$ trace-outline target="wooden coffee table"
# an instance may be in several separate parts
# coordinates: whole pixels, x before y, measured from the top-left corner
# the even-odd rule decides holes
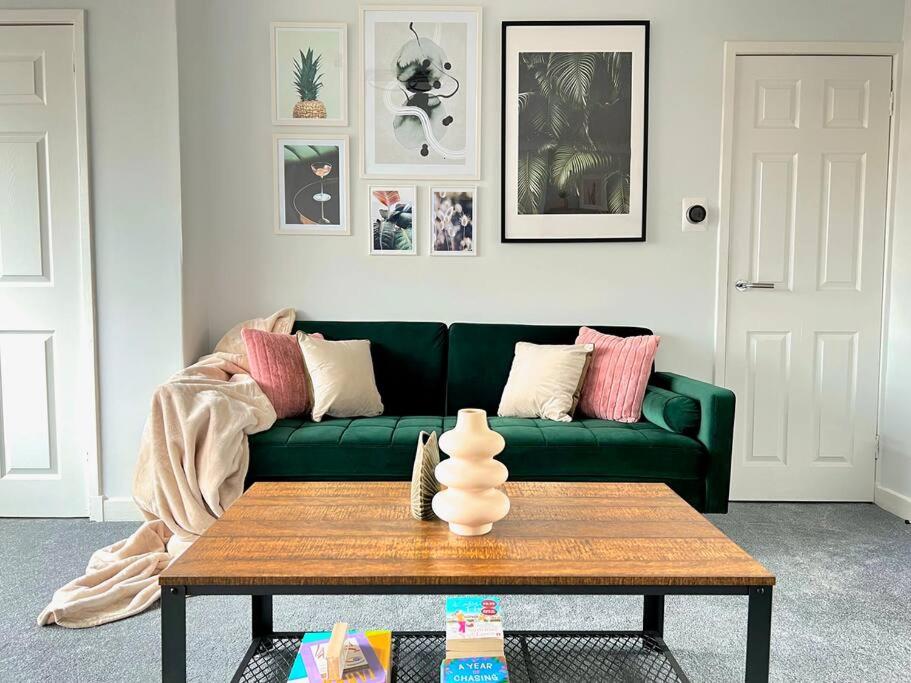
[[[748,683],[768,681],[773,575],[663,484],[585,483],[507,483],[505,489],[513,502],[509,515],[484,537],[461,537],[450,534],[444,522],[418,522],[409,517],[409,484],[396,482],[255,483],[219,520],[159,577],[162,588],[162,679],[167,682],[186,680],[186,596],[240,594],[252,596],[252,641],[233,680],[285,680],[302,634],[273,632],[272,595],[435,594],[631,594],[644,596],[642,630],[615,632],[517,632],[508,630],[506,644],[511,682],[635,680],[635,674],[645,681],[687,681],[664,641],[665,595],[744,595],[749,603],[745,679]],[[444,651],[443,633],[394,633],[392,683],[425,683],[436,679]],[[347,620],[361,627],[384,628],[386,623],[360,623],[354,602]],[[583,629],[588,615],[578,615]],[[332,624],[315,625],[323,631]]]

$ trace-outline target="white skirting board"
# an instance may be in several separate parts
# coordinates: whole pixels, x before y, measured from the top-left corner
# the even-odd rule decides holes
[[[893,490],[877,485],[875,491],[874,501],[876,505],[893,514],[906,520],[911,519],[911,497],[906,496]]]
[[[95,521],[143,521],[143,517],[131,497],[115,497],[95,496],[90,499],[90,520]]]

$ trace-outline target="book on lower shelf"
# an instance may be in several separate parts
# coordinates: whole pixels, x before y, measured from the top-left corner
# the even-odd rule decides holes
[[[343,683],[388,683],[388,676],[391,666],[392,636],[391,631],[385,630],[362,631],[348,630],[345,642],[345,668],[342,678],[337,680]],[[326,678],[327,670],[325,648],[331,636],[330,632],[305,633],[288,677],[289,683],[336,683]]]
[[[491,596],[454,596],[446,599],[446,645],[447,659],[462,657],[502,657],[504,654],[502,617],[499,598]]]
[[[508,683],[509,679],[507,663],[505,657],[469,657],[465,658],[444,659],[440,671],[440,683]]]
[[[492,596],[453,596],[446,599],[446,657],[440,665],[440,683],[507,683],[509,679],[504,647],[504,635],[500,599]]]

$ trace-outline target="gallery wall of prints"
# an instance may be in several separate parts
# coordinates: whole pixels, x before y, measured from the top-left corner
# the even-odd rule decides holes
[[[415,256],[424,253],[443,256],[477,256],[477,186],[459,182],[479,180],[479,125],[481,9],[362,8],[357,29],[356,94],[360,156],[351,158],[347,136],[330,136],[331,128],[347,126],[348,36],[346,24],[298,22],[272,22],[271,43],[273,124],[284,129],[273,138],[276,200],[275,233],[285,235],[351,235],[353,231],[366,234],[369,255]],[[369,180],[366,215],[351,215],[352,174]],[[409,183],[430,178],[440,182],[425,189]]]
[[[349,213],[351,161],[347,136],[275,134],[276,233],[306,235],[350,235],[355,222],[367,232],[370,255],[418,255],[419,233],[424,232],[432,255],[477,256],[477,186],[430,187],[429,211],[419,212],[416,187],[398,181],[424,177],[448,182],[480,179],[479,143],[482,8],[361,7],[358,25],[357,93],[360,151],[356,172],[363,178],[385,182],[368,187],[369,211],[363,222]],[[521,21],[502,23],[501,96],[502,137],[501,241],[644,241],[647,119],[648,21]],[[302,132],[347,125],[348,35],[346,23],[272,22],[271,27],[273,124]]]
[[[185,289],[205,293],[185,300],[184,319],[204,320],[209,333],[196,350],[202,354],[236,321],[290,305],[310,319],[457,321],[644,325],[663,333],[657,366],[711,379],[717,232],[682,233],[679,216],[681,197],[705,196],[716,211],[724,41],[731,39],[901,41],[903,2],[883,0],[876,13],[851,4],[840,6],[838,22],[829,21],[828,0],[777,3],[772,9],[748,0],[672,2],[612,0],[485,0],[464,8],[439,4],[361,5],[356,1],[198,0],[177,3]],[[650,21],[647,99],[634,92],[645,64],[640,35],[584,35],[569,27],[545,27],[539,39],[521,25],[508,28],[506,57],[513,80],[504,79],[503,23],[564,20]],[[560,72],[586,73],[590,63],[596,72],[553,96]],[[331,25],[321,32],[288,30],[273,47],[275,24]],[[645,241],[561,242],[554,235],[641,240]],[[525,162],[523,192],[519,194],[519,162],[503,167],[503,152]],[[600,126],[606,120],[627,121],[628,136]],[[586,121],[585,154],[570,156]],[[504,132],[503,83],[516,91],[508,98]],[[562,112],[542,119],[541,110]]]

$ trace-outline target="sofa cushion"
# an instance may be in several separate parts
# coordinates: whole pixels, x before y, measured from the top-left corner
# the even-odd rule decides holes
[[[513,360],[516,343],[522,341],[538,344],[574,344],[579,330],[579,325],[529,325],[507,324],[453,323],[449,329],[447,400],[446,411],[453,416],[462,408],[483,408],[491,415],[496,414]],[[590,326],[591,328],[603,333],[623,337],[652,334],[649,329],[638,327]]]
[[[587,327],[582,327],[576,340],[577,344],[593,344],[591,368],[582,390],[579,406],[580,411],[587,416],[629,423],[638,422],[641,416],[641,405],[660,340],[659,336],[653,335],[622,337],[602,333]]]
[[[427,322],[350,322],[328,321],[297,321],[293,328],[308,333],[321,332],[327,340],[368,339],[371,343],[371,351],[377,387],[382,398],[385,414],[394,415],[442,414],[444,410],[446,373],[447,329],[443,323]]]
[[[590,361],[593,348],[591,344],[571,345],[542,345],[520,342],[515,346],[515,355],[507,382],[501,398],[497,414],[506,417],[535,417],[564,422],[570,422],[577,406]]]
[[[326,416],[345,417],[378,416],[384,412],[384,407],[376,385],[369,340],[331,340],[318,339],[316,334],[308,335],[300,333],[299,338],[300,347],[311,381],[313,396],[312,419],[318,423]]]
[[[701,410],[697,401],[691,398],[660,387],[649,385],[646,390],[642,405],[642,414],[645,419],[675,433],[695,436],[699,430]]]
[[[596,481],[605,478],[621,479],[625,477],[653,479],[701,477],[705,463],[705,450],[699,442],[689,437],[669,432],[649,422],[627,423],[585,418],[566,423],[540,419],[492,418],[489,424],[506,439],[506,449],[500,458],[508,467],[512,478]]]
[[[697,479],[703,476],[706,455],[704,447],[695,439],[671,432],[647,422],[629,424],[593,419],[585,419],[564,423],[541,419],[492,417],[489,421],[492,428],[505,436],[506,448],[498,458],[510,469],[510,478],[518,480],[625,480]],[[371,418],[328,418],[319,423],[293,419],[279,420],[270,430],[250,436],[251,456],[249,480],[286,479],[316,480],[337,478],[348,480],[392,479],[405,480],[410,478],[418,435],[423,431],[440,433],[455,426],[455,417],[425,416],[396,417],[383,416]]]

